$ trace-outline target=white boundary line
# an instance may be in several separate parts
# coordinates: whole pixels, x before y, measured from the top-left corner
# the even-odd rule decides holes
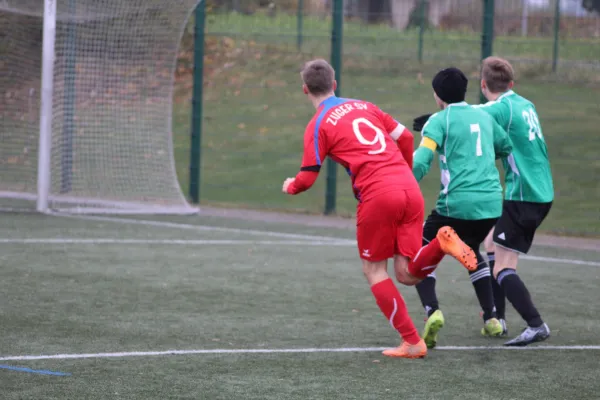
[[[137,245],[150,245],[154,244],[161,245],[282,245],[311,246],[324,247],[328,246],[337,247],[352,247],[356,245],[354,240],[329,238],[327,240],[315,240],[309,241],[308,239],[295,241],[283,240],[213,240],[189,239],[185,240],[169,239],[128,239],[106,238],[0,238],[0,244],[79,244],[83,245],[87,244],[91,245],[112,244]],[[527,260],[539,261],[557,263],[600,267],[600,262],[581,260],[522,255],[521,258]],[[276,236],[276,232],[269,232],[269,236]]]
[[[105,222],[124,223],[129,224],[168,228],[174,228],[201,231],[216,232],[223,232],[265,236],[281,238],[285,238],[316,241],[316,240],[340,242],[345,241],[354,244],[354,240],[325,236],[297,234],[269,231],[220,227],[209,226],[166,222],[164,221],[140,220],[125,218],[94,216],[87,216],[64,214],[55,213],[54,215],[69,218]]]
[[[582,265],[595,266],[600,267],[600,262],[588,261],[583,260],[567,259],[548,257],[535,256],[527,255],[521,255],[520,258],[529,260],[540,261],[554,262],[561,263],[578,265]]]
[[[53,215],[77,219],[141,225],[148,226],[174,228],[201,231],[210,231],[226,232],[242,234],[261,235],[271,237],[295,239],[313,241],[313,245],[318,241],[325,241],[327,245],[345,246],[356,246],[355,240],[346,239],[327,236],[308,235],[287,233],[271,231],[266,231],[247,229],[229,228],[198,225],[146,220],[139,220],[127,218],[94,216],[86,216],[57,213]],[[524,255],[520,258],[538,261],[551,262],[567,264],[582,265],[600,267],[600,262],[537,256]]]
[[[147,220],[139,220],[127,218],[92,216],[80,216],[65,214],[55,214],[61,216],[80,219],[121,223],[137,224],[149,226],[188,229],[202,231],[216,231],[237,233],[269,236],[281,238],[291,238],[316,241],[322,240],[329,242],[335,242],[339,246],[345,243],[349,246],[356,246],[356,241],[354,240],[324,236],[294,234],[271,231],[262,231],[258,230],[215,227],[199,225],[186,224]],[[546,257],[524,255],[520,258],[537,261],[552,262],[569,264],[595,266],[600,268],[600,262]]]
[[[330,241],[315,241],[265,240],[210,240],[192,239],[188,240],[168,239],[129,239],[107,238],[7,238],[0,238],[0,244],[83,244],[97,245],[104,244],[143,245],[287,245],[310,246],[341,246],[348,247],[348,243],[344,242]]]
[[[355,352],[359,353],[370,352],[378,352],[387,349],[383,347],[349,347],[347,348],[298,348],[276,349],[218,349],[174,350],[139,352],[118,352],[96,353],[65,354],[6,356],[0,357],[0,361],[19,361],[36,360],[59,359],[87,359],[110,358],[146,357],[163,356],[187,355],[228,354],[270,354],[293,353],[348,353]],[[523,351],[546,350],[600,350],[600,345],[558,345],[554,346],[550,345],[534,345],[526,347],[484,346],[438,346],[434,351],[495,351],[502,350]]]

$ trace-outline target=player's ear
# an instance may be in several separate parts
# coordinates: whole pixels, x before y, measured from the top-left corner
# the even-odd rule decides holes
[[[303,89],[303,93],[306,95],[310,94],[309,93],[308,89],[306,85],[307,84],[303,84],[302,89]]]
[[[481,84],[480,84],[482,92],[483,91],[485,90],[487,86],[485,81],[482,78],[481,80]]]
[[[512,89],[514,85],[514,81],[511,81],[508,86],[509,89]]]
[[[334,93],[337,88],[337,82],[335,79],[333,82],[333,88],[332,86]]]

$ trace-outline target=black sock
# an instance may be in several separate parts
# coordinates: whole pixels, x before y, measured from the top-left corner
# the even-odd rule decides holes
[[[478,270],[471,272],[469,272],[470,278],[474,288],[481,307],[483,311],[483,320],[486,321],[489,319],[496,317],[493,294],[492,293],[490,269],[478,250],[476,254],[478,262]]]
[[[527,323],[531,327],[537,327],[542,326],[543,322],[538,311],[533,304],[530,294],[528,290],[514,269],[503,269],[498,275],[497,281],[504,291],[507,298],[516,310]]]
[[[501,319],[505,319],[506,300],[504,291],[498,283],[496,279],[492,279],[492,290],[493,294],[494,302],[496,309],[497,318]],[[489,267],[492,274],[494,269],[495,263],[495,252],[488,252],[487,254]]]
[[[416,288],[422,304],[426,311],[428,317],[434,312],[439,309],[438,301],[435,289],[436,281],[435,276],[429,276],[423,280],[416,285]]]

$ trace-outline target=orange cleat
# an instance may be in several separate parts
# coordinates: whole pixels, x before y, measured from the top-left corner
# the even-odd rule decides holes
[[[399,347],[394,348],[383,351],[383,355],[391,357],[397,357],[413,359],[418,358],[424,358],[427,354],[427,347],[424,341],[421,339],[417,344],[413,345],[403,341]]]
[[[447,254],[453,257],[469,271],[473,271],[477,270],[478,262],[474,251],[462,241],[456,232],[450,226],[444,226],[438,230],[436,237],[440,243],[441,249]]]

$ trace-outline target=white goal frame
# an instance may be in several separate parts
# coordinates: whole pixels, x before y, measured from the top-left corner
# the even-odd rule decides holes
[[[57,0],[44,0],[43,27],[42,77],[41,86],[40,121],[39,137],[36,210],[43,213],[48,212],[49,206],[50,181],[51,177],[52,125],[54,75],[55,49]]]
[[[177,186],[181,200],[179,204],[157,204],[129,201],[72,196],[52,193],[53,110],[54,90],[54,78],[56,57],[57,23],[57,4],[59,0],[44,0],[43,7],[42,53],[39,119],[39,127],[36,193],[31,193],[8,191],[0,191],[0,197],[22,200],[35,204],[36,211],[42,213],[64,212],[69,213],[104,214],[193,214],[199,212],[199,208],[190,206],[177,183]],[[174,158],[171,157],[171,169],[175,171]],[[172,138],[168,149],[173,153]],[[55,208],[53,203],[62,204]]]

